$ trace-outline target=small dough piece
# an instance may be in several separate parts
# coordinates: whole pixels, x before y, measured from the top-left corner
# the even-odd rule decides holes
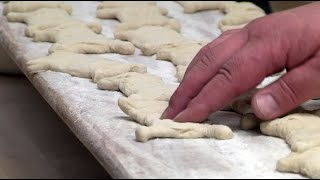
[[[123,7],[111,8],[101,9],[97,11],[97,17],[105,19],[117,19],[122,23],[118,26],[116,31],[120,31],[131,30],[137,29],[143,26],[161,26],[173,29],[179,32],[181,27],[180,23],[177,20],[169,18],[165,15],[169,12],[164,8],[156,6],[132,6],[130,7]]]
[[[130,55],[134,53],[135,47],[130,42],[126,42],[115,40],[108,39],[101,35],[96,34],[90,29],[86,25],[75,23],[66,23],[57,27],[48,29],[41,31],[37,31],[34,35],[34,41],[39,42],[50,42],[55,43],[49,50],[50,54],[57,51],[67,51],[77,53],[89,54],[96,53],[94,54],[105,53],[117,53],[126,55]]]
[[[100,89],[117,91],[119,90],[127,96],[129,96],[135,99],[153,100],[160,101],[169,101],[169,100],[176,88],[176,86],[170,85],[165,84],[160,77],[150,74],[143,74],[137,73],[131,72],[133,73],[128,73],[122,74],[118,76],[108,78],[104,78],[98,81],[98,88]]]
[[[179,82],[181,82],[182,81],[184,76],[187,69],[187,66],[183,66],[179,65],[176,67],[176,76]]]
[[[160,49],[163,45],[189,41],[184,37],[182,35],[171,29],[159,26],[144,26],[138,29],[120,32],[116,32],[115,34],[115,38],[117,39],[130,41],[131,42],[142,51],[143,55],[150,56],[156,54]]]
[[[210,10],[220,10],[224,11],[229,4],[232,4],[236,2],[232,1],[177,1],[178,3],[184,7],[184,12],[187,13],[194,13],[199,11]]]
[[[100,23],[87,23],[71,18],[69,14],[65,11],[61,9],[53,8],[44,8],[33,12],[20,13],[16,12],[12,12],[7,15],[7,18],[9,22],[17,22],[26,23],[28,26],[25,32],[26,36],[31,37],[33,37],[35,32],[41,30],[43,30],[56,27],[62,24],[69,23],[81,23],[86,25],[94,32],[98,34],[102,31],[102,27]]]
[[[30,12],[35,11],[42,8],[58,8],[63,10],[69,13],[70,14],[72,14],[72,9],[71,5],[67,4],[63,2],[55,1],[11,1],[5,5],[3,11],[4,15],[6,15],[11,12]]]
[[[209,41],[204,41],[200,42],[194,42],[178,43],[163,45],[157,53],[156,58],[162,60],[166,60],[170,61],[175,65],[180,65],[185,66],[189,65],[198,52],[200,51],[202,47],[209,43]]]
[[[102,58],[85,55],[68,52],[59,51],[44,57],[34,60],[28,61],[27,66],[27,71],[33,74],[40,72],[49,70],[59,72],[67,73],[73,76],[84,78],[92,78],[95,82],[101,78],[110,77],[118,75],[129,72],[133,72],[144,73],[146,72],[146,67],[141,64],[129,64],[110,60]]]
[[[154,1],[106,1],[102,2],[102,3],[98,5],[97,9],[99,10],[100,9],[110,8],[121,7],[126,7],[139,6],[154,5],[158,4]]]
[[[136,139],[141,142],[145,142],[150,139],[157,138],[206,138],[227,139],[231,139],[233,136],[232,130],[226,126],[218,125],[201,124],[191,123],[178,123],[171,120],[161,120],[159,119],[162,113],[168,105],[168,101],[142,101],[132,100],[129,98],[121,97],[118,102],[119,106],[123,111],[137,122],[144,126],[137,128],[136,133]]]
[[[281,172],[287,172],[300,173],[314,179],[320,179],[320,146],[313,148],[302,153],[291,153],[289,156],[278,161],[277,166],[277,170]]]
[[[291,114],[282,118],[277,119],[269,122],[265,122],[261,123],[260,128],[263,134],[279,137],[285,139],[290,146],[293,152],[303,152],[310,149],[315,147],[320,146],[320,117],[316,116],[312,114],[302,113],[298,113],[296,114]]]
[[[240,128],[243,130],[249,130],[258,129],[260,125],[261,120],[252,113],[247,113],[249,114],[245,114],[241,117],[240,122]]]

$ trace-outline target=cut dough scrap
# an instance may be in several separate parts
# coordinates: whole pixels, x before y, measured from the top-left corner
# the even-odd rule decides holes
[[[311,114],[303,113],[297,113],[295,114],[291,114],[282,118],[277,119],[269,122],[265,122],[261,123],[260,128],[263,134],[279,137],[285,139],[290,146],[293,152],[303,152],[310,149],[314,147],[320,146],[320,117]]]
[[[186,66],[190,64],[193,59],[203,46],[204,46],[210,42],[208,41],[205,41],[201,42],[195,42],[177,43],[169,44],[162,46],[158,52],[157,53],[156,58],[162,60],[166,60],[170,61],[175,65],[179,65]]]
[[[187,66],[183,66],[179,65],[176,67],[176,76],[179,82],[181,82],[182,81],[184,76],[187,69]]]
[[[150,56],[156,54],[160,49],[163,45],[183,42],[188,41],[187,39],[177,32],[171,29],[159,26],[144,26],[140,28],[135,30],[131,30],[120,32],[116,32],[115,34],[115,38],[117,39],[130,41],[131,42],[142,51],[143,55]]]
[[[11,1],[5,5],[3,11],[4,15],[6,15],[11,12],[30,12],[35,11],[42,8],[57,8],[62,9],[70,14],[72,14],[72,9],[71,5],[67,4],[63,2],[55,1]]]
[[[230,1],[177,1],[179,4],[183,6],[185,14],[186,13],[194,13],[199,11],[210,10],[220,10],[224,11],[229,4],[233,4],[236,2]]]
[[[168,85],[164,83],[160,77],[154,75],[148,74],[141,74],[131,72],[133,73],[128,73],[122,74],[118,76],[107,78],[101,79],[98,83],[98,88],[106,90],[111,90],[115,91],[119,90],[127,96],[130,96],[131,98],[138,99],[161,101],[169,101],[169,100],[176,88],[176,86],[172,85]]]
[[[96,81],[102,78],[116,76],[124,73],[131,72],[146,73],[146,67],[141,64],[129,64],[110,60],[102,58],[79,54],[68,52],[59,51],[49,55],[49,56],[44,57],[34,60],[29,61],[27,64],[27,68],[28,72],[32,73],[36,73],[49,70],[59,72],[67,73],[73,76],[76,76],[82,78],[91,78]]]
[[[178,123],[171,120],[161,120],[159,119],[162,113],[168,105],[168,101],[145,101],[131,100],[129,96],[129,98],[121,97],[118,102],[119,106],[123,111],[137,122],[144,126],[137,128],[136,133],[136,139],[141,142],[145,142],[150,139],[157,138],[206,138],[227,139],[231,139],[233,135],[232,130],[226,126],[218,125],[199,124],[193,123]]]
[[[150,5],[154,5],[158,4],[154,1],[106,1],[102,2],[102,3],[98,5],[97,9],[99,10],[100,9],[111,8],[120,7],[124,7],[141,6]]]
[[[40,30],[44,30],[49,28],[53,28],[66,23],[79,23],[87,25],[90,29],[96,33],[100,33],[102,29],[102,27],[100,23],[87,23],[71,18],[67,12],[61,9],[53,8],[44,8],[33,12],[21,13],[17,13],[13,12],[8,14],[7,18],[9,22],[17,22],[26,23],[28,26],[26,30],[26,36],[31,37],[33,37],[35,32]]]
[[[133,54],[136,48],[130,42],[126,42],[115,40],[108,39],[101,35],[95,33],[85,25],[77,23],[66,23],[57,27],[35,32],[33,39],[37,42],[50,42],[55,43],[49,50],[50,54],[51,53],[62,50],[63,51],[67,51],[71,52],[88,54],[93,53],[116,53],[128,55]]]
[[[130,7],[123,7],[111,8],[101,9],[97,11],[97,17],[107,19],[117,19],[122,23],[118,26],[116,31],[121,31],[128,30],[137,29],[141,27],[150,25],[155,26],[162,26],[173,29],[179,32],[181,27],[180,23],[177,20],[169,18],[165,15],[169,12],[164,8],[156,6],[132,6]]]
[[[302,153],[291,153],[289,156],[278,161],[277,166],[277,170],[281,172],[287,172],[300,173],[314,179],[320,179],[320,146],[313,148]]]

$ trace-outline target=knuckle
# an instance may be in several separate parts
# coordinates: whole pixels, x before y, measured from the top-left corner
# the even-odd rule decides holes
[[[204,50],[205,50],[205,51],[202,56],[201,60],[196,65],[198,69],[199,70],[201,71],[212,70],[217,66],[217,57],[214,52],[214,50],[210,49],[209,46],[206,46]]]

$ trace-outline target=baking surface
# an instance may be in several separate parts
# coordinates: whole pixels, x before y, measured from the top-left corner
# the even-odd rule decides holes
[[[174,139],[158,139],[143,143],[136,142],[134,131],[138,125],[130,120],[117,106],[117,98],[122,95],[118,92],[113,92],[98,90],[96,85],[89,80],[70,76],[66,74],[48,71],[32,76],[27,75],[30,80],[47,101],[62,118],[69,127],[114,178],[302,178],[302,176],[293,174],[283,174],[275,171],[277,160],[287,155],[290,151],[285,142],[280,139],[265,136],[253,131],[247,132],[239,130],[239,115],[231,112],[217,112],[209,118],[213,123],[229,125],[236,133],[233,139],[225,141],[210,139],[178,140]],[[34,43],[28,38],[24,36],[25,25],[18,23],[7,23],[4,16],[0,16],[0,43],[4,44],[7,51],[12,58],[25,73],[25,64],[29,60],[47,55],[51,43]],[[169,11],[169,15],[179,19],[182,24],[182,34],[190,39],[199,40],[206,38],[213,39],[219,36],[220,32],[217,27],[217,22],[223,15],[216,11],[210,11],[193,14],[184,14],[182,8],[176,2],[158,2],[160,6],[166,7]],[[137,48],[135,55],[129,56],[114,54],[97,55],[116,60],[131,63],[142,63],[147,65],[150,73],[159,75],[168,83],[177,83],[174,66],[169,62],[156,60],[152,57],[139,56],[140,52]],[[100,20],[95,18],[96,8],[99,2],[81,1],[83,2],[66,2],[72,4],[74,11],[73,16],[84,21],[97,21],[102,23],[104,28],[103,35],[112,38],[114,29],[118,22],[114,20]],[[312,102],[312,108],[320,107]],[[0,3],[0,12],[2,8]]]

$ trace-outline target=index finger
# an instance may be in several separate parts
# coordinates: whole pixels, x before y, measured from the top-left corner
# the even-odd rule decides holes
[[[247,32],[239,30],[238,32],[234,33],[228,38],[224,40],[224,41],[217,45],[213,42],[202,48],[200,52],[196,55],[194,64],[188,69],[181,83],[171,98],[168,107],[163,114],[161,118],[166,119],[172,119],[179,113],[186,108],[188,104],[201,90],[206,84],[218,71],[221,66],[222,65],[247,42]]]

